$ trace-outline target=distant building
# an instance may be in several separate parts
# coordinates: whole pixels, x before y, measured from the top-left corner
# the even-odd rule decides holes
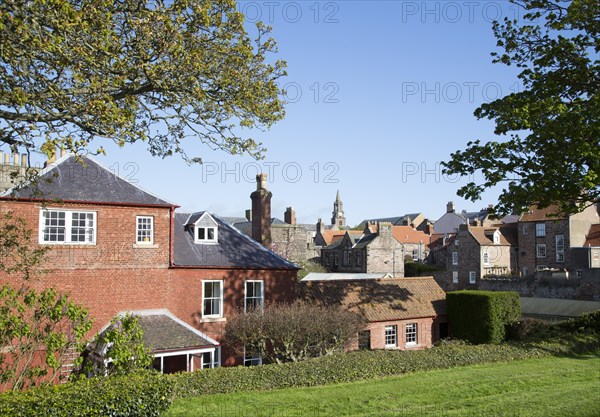
[[[291,261],[300,262],[318,257],[318,253],[313,242],[316,234],[316,226],[311,224],[300,224],[296,222],[296,215],[293,207],[287,207],[284,216],[284,221],[277,218],[271,217],[271,192],[266,189],[266,173],[265,179],[258,183],[257,188],[251,195],[252,209],[246,211],[246,218],[231,218],[231,224],[242,232],[276,253]]]
[[[492,219],[489,214],[487,208],[476,212],[467,212],[464,210],[461,212],[456,212],[455,205],[452,201],[447,203],[446,213],[432,224],[436,234],[446,234],[458,232],[460,224],[469,224],[475,226],[489,227],[498,222]]]

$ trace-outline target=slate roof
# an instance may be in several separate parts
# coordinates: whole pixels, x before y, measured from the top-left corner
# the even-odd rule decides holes
[[[599,247],[600,245],[600,224],[594,224],[592,225],[591,225],[585,241],[584,246]]]
[[[370,322],[401,320],[425,317],[433,317],[446,314],[445,293],[432,277],[421,277],[417,278],[394,278],[372,279],[313,281],[301,281],[305,298],[328,305],[338,305],[361,314]]]
[[[364,228],[367,222],[388,222],[394,225],[402,225],[403,221],[407,221],[409,224],[416,218],[423,213],[410,213],[405,215],[382,218],[365,219],[356,227]]]
[[[521,297],[520,302],[523,315],[543,318],[543,316],[568,318],[571,317],[578,317],[582,314],[600,310],[600,302],[596,301],[589,301],[543,298],[525,297]]]
[[[194,213],[175,213],[174,220],[174,266],[232,268],[265,269],[299,269],[296,265],[264,247],[232,226],[216,215],[210,214],[217,223],[218,227],[217,239],[219,244],[195,244],[192,227],[185,226],[205,213],[205,211]]]
[[[179,350],[206,347],[214,347],[215,343],[202,336],[199,331],[194,331],[165,314],[157,314],[153,315],[139,315],[138,320],[140,327],[144,330],[143,341],[145,346],[149,348],[154,352],[173,350]]]
[[[90,158],[83,156],[79,162],[72,153],[61,158],[40,172],[36,185],[30,184],[8,190],[0,196],[23,199],[48,200],[46,201],[58,200],[66,202],[85,202],[140,205],[145,206],[167,206],[171,207],[175,205],[150,193],[120,177]]]

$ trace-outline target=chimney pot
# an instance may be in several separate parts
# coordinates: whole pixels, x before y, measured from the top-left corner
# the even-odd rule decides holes
[[[4,156],[4,165],[10,165],[10,153],[5,153]]]
[[[26,167],[27,165],[27,154],[22,154],[21,157],[21,165],[22,167]]]
[[[447,213],[454,213],[455,211],[455,209],[454,202],[451,201],[447,203]]]
[[[267,174],[265,173],[261,173],[256,176],[257,184],[257,191],[262,190],[267,190],[266,186],[267,180]]]

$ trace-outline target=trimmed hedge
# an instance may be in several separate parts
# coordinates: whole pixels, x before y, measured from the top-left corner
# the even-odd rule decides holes
[[[22,392],[10,392],[0,395],[0,415],[4,417],[31,417],[35,416],[56,417],[100,416],[121,417],[157,417],[171,405],[173,381],[154,371],[145,371],[128,375],[107,377],[100,377],[81,380],[58,385],[35,388]]]
[[[521,310],[519,296],[516,292],[480,291],[465,290],[447,293],[446,299],[447,303],[448,319],[450,326],[451,335],[456,338],[465,340],[474,343],[499,343],[506,339],[506,326],[518,320],[521,315]]]
[[[507,361],[545,356],[549,352],[508,345],[468,345],[462,342],[455,341],[443,343],[433,349],[413,351],[358,351],[332,355],[301,362],[250,367],[217,368],[200,372],[178,374],[169,376],[175,380],[174,389],[174,398],[192,397],[211,394],[268,390],[293,387],[302,387],[355,381],[402,374],[410,372],[503,361]]]

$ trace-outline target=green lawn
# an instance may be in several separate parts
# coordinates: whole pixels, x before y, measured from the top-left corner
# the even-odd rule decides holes
[[[600,416],[600,357],[573,358],[545,358],[423,372],[396,377],[345,384],[237,394],[223,394],[177,400],[164,417],[184,416],[255,417],[388,416],[491,416]]]

